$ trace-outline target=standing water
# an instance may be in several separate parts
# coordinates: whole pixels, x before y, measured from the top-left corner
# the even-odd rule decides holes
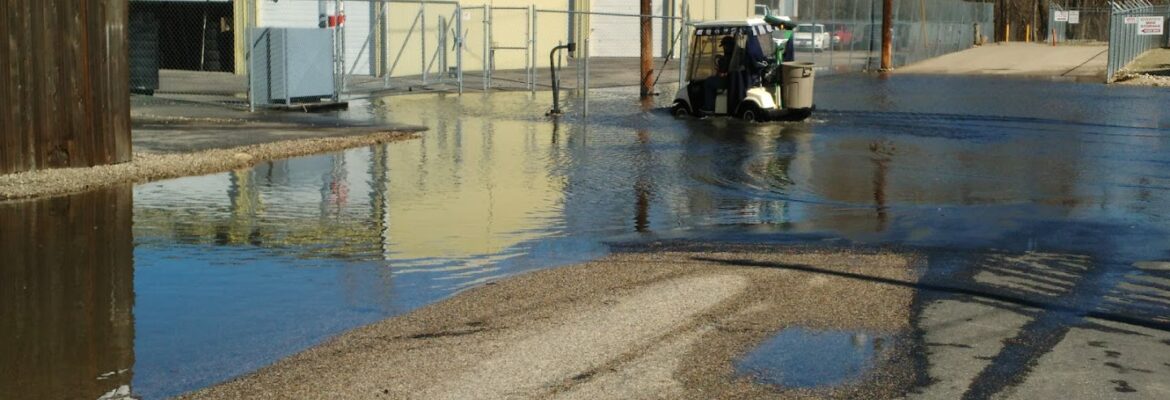
[[[964,252],[1049,250],[1084,255],[1105,266],[1120,266],[1164,256],[1170,221],[1170,135],[1166,93],[1144,88],[974,78],[900,77],[888,81],[844,74],[818,81],[818,113],[807,123],[750,125],[728,120],[677,120],[631,100],[636,89],[600,91],[591,96],[589,120],[574,117],[581,104],[570,101],[559,124],[541,117],[551,102],[548,94],[511,93],[398,96],[372,100],[340,116],[429,126],[420,139],[316,156],[262,163],[253,168],[42,200],[0,204],[0,286],[0,392],[14,397],[93,398],[123,390],[149,399],[177,395],[247,373],[355,327],[409,311],[494,279],[603,256],[609,242],[669,238],[729,241],[823,240]],[[1138,317],[1166,316],[1166,309],[1110,300],[1126,294],[1111,290],[1131,276],[1115,271],[1087,275],[1094,290],[1068,296],[1074,309],[1111,311],[1128,307]],[[954,271],[932,266],[939,277]]]

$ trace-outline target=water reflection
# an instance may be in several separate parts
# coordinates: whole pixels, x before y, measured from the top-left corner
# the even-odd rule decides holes
[[[17,203],[0,203],[0,253],[5,258],[0,264],[0,339],[3,349],[0,359],[0,397],[16,399],[96,399],[106,394],[127,393],[133,376],[135,333],[132,240],[132,200],[129,186],[51,199]]]
[[[575,99],[566,99],[567,116],[555,123],[539,115],[550,102],[546,94],[510,93],[402,96],[355,103],[347,117],[385,119],[431,127],[420,139],[324,155],[268,162],[249,169],[140,185],[133,190],[133,239],[128,238],[129,214],[99,204],[131,207],[125,188],[116,200],[48,201],[0,205],[4,270],[3,334],[6,342],[32,349],[65,348],[78,355],[107,354],[120,362],[81,361],[51,372],[4,373],[3,390],[53,375],[44,387],[84,388],[86,396],[128,384],[147,399],[179,394],[251,371],[348,329],[417,308],[487,280],[601,256],[611,240],[673,237],[726,240],[780,240],[812,236],[933,248],[1070,252],[1117,264],[1162,257],[1168,249],[1163,234],[1170,229],[1170,177],[1163,173],[1169,141],[1164,117],[1115,115],[1129,103],[1152,101],[1123,90],[1074,88],[1058,85],[991,84],[995,103],[979,96],[966,102],[971,115],[911,113],[958,101],[924,97],[922,86],[906,88],[898,77],[879,83],[863,80],[818,82],[818,101],[854,111],[820,111],[815,120],[799,124],[746,124],[722,119],[679,120],[654,112],[639,112],[635,94],[607,90],[591,94],[590,121],[577,120]],[[1048,91],[1081,95],[1078,99],[1053,98],[1052,104],[1101,115],[1094,124],[1079,123],[1058,106],[1048,116],[1017,117],[1018,96]],[[23,353],[5,352],[0,358],[6,372],[31,361],[39,372],[49,368]],[[78,244],[90,240],[102,255],[119,249],[126,255],[91,257]],[[103,331],[101,343],[81,341],[73,331]],[[63,227],[51,235],[41,226],[98,226],[100,234]],[[40,264],[69,265],[62,276]],[[86,304],[96,311],[82,313],[64,304]],[[879,105],[861,101],[876,96],[890,100]],[[37,339],[27,329],[52,330]]]
[[[880,361],[884,353],[892,348],[889,336],[857,331],[815,330],[800,327],[786,328],[752,350],[734,365],[738,374],[747,375],[760,382],[791,388],[806,388],[841,385],[859,380]]]

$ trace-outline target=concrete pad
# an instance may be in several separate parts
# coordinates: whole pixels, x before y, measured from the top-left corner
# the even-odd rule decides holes
[[[1104,77],[1107,66],[1107,46],[1102,45],[1066,46],[1055,46],[1033,43],[1000,43],[986,45],[930,59],[897,69],[897,73],[1032,76],[1073,77]]]
[[[1025,382],[1003,398],[1016,399],[1062,398],[1073,399],[1166,399],[1170,397],[1170,333],[1091,319],[1089,321],[1115,330],[1099,330],[1087,328],[1073,328],[1050,353],[1041,358]]]
[[[1029,321],[1028,317],[1008,310],[989,305],[955,300],[943,300],[931,304],[924,309],[920,323],[928,353],[928,374],[934,383],[907,397],[911,399],[960,399],[980,373],[1003,348],[1005,340],[1015,337],[1020,328]]]

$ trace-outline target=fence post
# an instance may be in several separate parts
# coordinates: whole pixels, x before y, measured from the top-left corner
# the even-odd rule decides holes
[[[383,84],[383,89],[388,89],[390,85],[390,69],[389,59],[391,42],[390,40],[391,34],[389,16],[389,11],[390,3],[386,0],[380,0],[382,4],[381,10],[382,38],[380,49],[382,62]]]
[[[687,0],[683,0],[681,6],[682,21],[680,33],[680,40],[682,44],[679,51],[679,82],[680,88],[685,87],[686,83],[685,81],[688,57],[689,57],[689,26],[690,22],[689,15],[689,5]]]
[[[421,47],[420,58],[421,58],[420,62],[422,78],[422,82],[424,85],[428,83],[429,73],[427,52],[426,37],[427,35],[426,22],[425,2],[420,2],[419,17],[421,23],[420,28],[420,41]]]
[[[463,12],[461,4],[456,3],[456,37],[457,45],[456,60],[458,93],[462,95],[464,90],[463,73],[463,62],[462,64],[464,45],[463,26],[462,22],[463,18],[462,14]]]
[[[528,87],[531,93],[535,93],[535,80],[534,76],[535,66],[535,51],[533,46],[534,36],[534,26],[532,22],[535,16],[535,8],[534,4],[530,4],[527,11],[526,20],[527,25],[526,33],[527,39],[525,52],[526,64],[526,75]]]
[[[446,48],[448,25],[444,15],[440,14],[438,22],[439,26],[438,35],[438,47],[439,67],[438,71],[439,75],[439,82],[445,81],[448,76],[447,55]]]
[[[490,78],[489,73],[490,69],[489,42],[489,14],[490,6],[486,3],[483,7],[482,26],[483,45],[482,64],[481,74],[482,78],[483,89],[485,92],[489,90],[490,84]]]

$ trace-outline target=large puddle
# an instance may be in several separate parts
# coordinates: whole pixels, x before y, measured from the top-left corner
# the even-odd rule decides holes
[[[768,241],[807,238],[931,248],[1063,251],[1121,262],[1152,259],[1166,254],[1170,212],[1167,92],[1143,88],[978,78],[904,77],[888,80],[844,74],[817,81],[819,111],[813,121],[796,124],[750,125],[721,120],[676,120],[660,112],[643,112],[631,90],[596,91],[590,98],[588,123],[575,116],[581,102],[566,98],[570,115],[557,125],[541,117],[551,102],[548,94],[514,93],[400,96],[356,104],[347,118],[381,118],[431,127],[420,139],[324,155],[264,163],[252,169],[111,189],[48,200],[0,204],[0,286],[0,393],[17,397],[94,398],[122,387],[149,399],[175,395],[244,374],[352,328],[430,304],[474,285],[527,271],[590,259],[607,253],[605,242],[665,238]],[[1118,279],[1106,273],[1102,285]]]

